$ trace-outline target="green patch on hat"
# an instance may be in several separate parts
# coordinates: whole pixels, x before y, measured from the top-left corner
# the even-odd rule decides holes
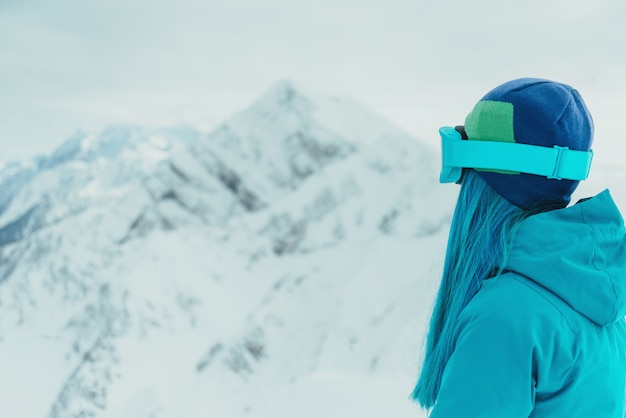
[[[478,102],[472,111],[467,117],[465,121],[465,129],[469,140],[475,140],[509,142],[515,142],[513,124],[513,118],[514,108],[512,103],[486,100]]]
[[[514,107],[512,103],[486,100],[479,101],[466,118],[465,123],[465,130],[467,134],[468,140],[492,141],[503,142],[515,142],[513,121]],[[520,174],[518,172],[503,170],[476,170],[478,171],[495,172],[505,174]]]

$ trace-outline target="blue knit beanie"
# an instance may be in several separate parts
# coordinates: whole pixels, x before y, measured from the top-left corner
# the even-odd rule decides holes
[[[571,86],[547,80],[531,78],[524,78],[507,82],[495,88],[482,98],[467,117],[465,123],[465,130],[468,140],[497,141],[512,142],[550,147],[557,145],[574,150],[589,151],[593,140],[593,122],[590,114],[579,93]],[[475,170],[497,192],[515,205],[527,209],[555,209],[567,206],[573,192],[580,181],[559,180],[531,174],[502,171]]]

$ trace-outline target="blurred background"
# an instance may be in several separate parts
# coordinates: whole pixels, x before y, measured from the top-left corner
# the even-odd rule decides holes
[[[462,123],[477,100],[498,84],[517,77],[541,77],[570,84],[580,91],[595,119],[594,168],[575,198],[610,188],[619,206],[626,207],[623,120],[626,109],[626,3],[620,0],[436,1],[289,1],[0,0],[0,415],[10,417],[165,417],[426,416],[407,400],[419,369],[424,333],[437,285],[457,187],[439,185],[438,127]]]

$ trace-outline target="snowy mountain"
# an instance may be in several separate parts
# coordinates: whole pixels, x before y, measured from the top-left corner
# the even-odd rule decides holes
[[[416,372],[423,332],[437,281],[455,190],[436,185],[438,162],[432,151],[364,107],[349,100],[326,97],[289,82],[280,82],[247,108],[206,135],[188,128],[156,129],[117,126],[96,134],[80,133],[64,142],[52,155],[24,164],[12,163],[0,167],[0,415],[4,417],[291,417],[299,407],[316,416],[379,416],[384,409],[398,416],[419,416],[419,410],[407,401]]]

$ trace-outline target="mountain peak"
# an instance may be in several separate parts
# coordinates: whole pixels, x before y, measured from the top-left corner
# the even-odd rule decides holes
[[[273,92],[277,94],[281,95],[291,96],[297,93],[299,89],[295,82],[291,79],[281,79],[276,82],[270,87],[269,92]]]
[[[368,144],[386,137],[411,137],[408,133],[379,115],[366,106],[352,99],[326,95],[290,79],[282,79],[273,84],[266,92],[250,106],[226,122],[230,125],[246,125],[254,131],[268,124],[275,124],[283,127],[301,125],[317,125],[343,139],[355,144]],[[256,136],[251,131],[249,136]]]
[[[317,95],[311,92],[289,79],[284,79],[275,83],[256,101],[251,106],[252,109],[262,109],[264,112],[270,110],[275,110],[279,112],[284,112],[286,111],[304,114],[311,112],[316,106],[314,104]]]

